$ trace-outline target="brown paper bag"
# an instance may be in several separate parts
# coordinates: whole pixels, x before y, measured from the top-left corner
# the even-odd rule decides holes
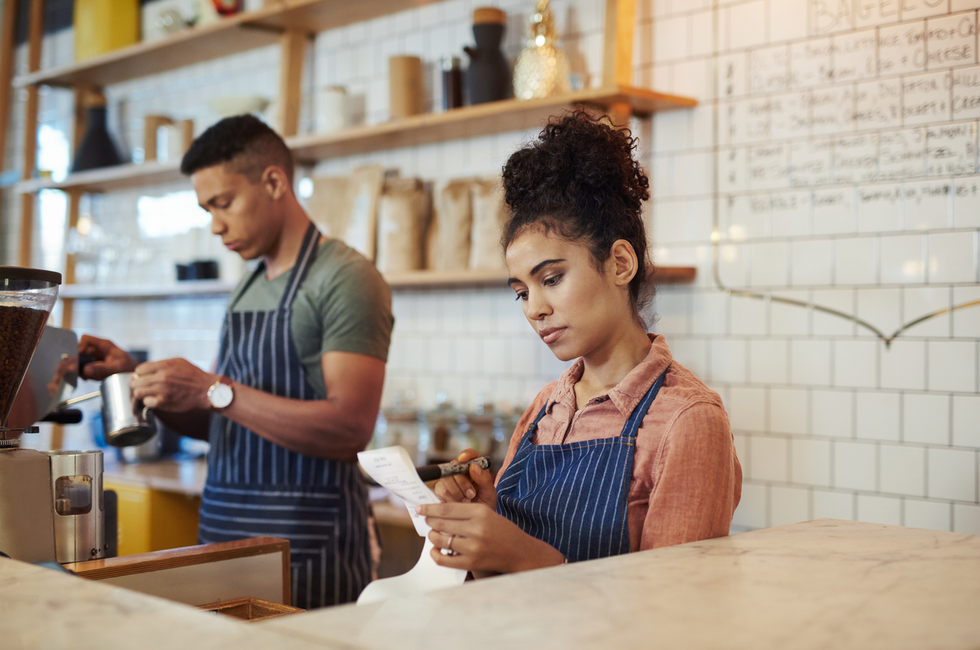
[[[378,205],[384,182],[384,172],[380,164],[354,169],[350,177],[313,177],[313,193],[306,201],[307,210],[311,219],[325,235],[340,239],[369,259],[374,260],[376,252]]]
[[[509,209],[505,202],[501,176],[496,176],[477,181],[472,184],[473,207],[472,216],[471,243],[469,262],[469,269],[505,269],[506,267],[500,242],[506,222],[509,217]]]
[[[474,179],[456,179],[448,182],[437,194],[432,220],[429,228],[426,259],[426,269],[445,271],[466,270],[469,265],[472,216],[471,186]]]
[[[430,213],[430,204],[429,197],[421,181],[413,178],[407,179],[394,178],[386,180],[379,206],[378,243],[376,265],[381,273],[395,273],[424,269],[424,241]]]

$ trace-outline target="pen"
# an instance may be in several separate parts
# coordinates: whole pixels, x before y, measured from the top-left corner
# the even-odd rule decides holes
[[[466,462],[461,462],[454,460],[447,463],[428,465],[417,468],[418,475],[424,481],[431,481],[450,476],[468,473],[470,464],[475,464],[485,470],[489,470],[492,466],[491,459],[487,457],[478,457]]]

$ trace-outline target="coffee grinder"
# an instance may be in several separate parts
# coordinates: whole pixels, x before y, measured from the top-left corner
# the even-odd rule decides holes
[[[60,273],[36,269],[0,266],[0,555],[31,563],[54,562],[66,563],[103,557],[105,552],[102,489],[102,452],[42,452],[20,448],[20,436],[25,433],[38,433],[38,426],[8,427],[8,417],[58,294],[61,277]]]

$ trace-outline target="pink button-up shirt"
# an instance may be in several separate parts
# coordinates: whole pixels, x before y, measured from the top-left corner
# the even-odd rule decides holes
[[[727,535],[735,508],[740,501],[741,473],[726,412],[719,396],[688,370],[674,360],[663,336],[651,335],[652,345],[649,355],[606,394],[591,399],[583,408],[577,410],[574,386],[581,378],[585,364],[580,358],[554,382],[543,389],[519,421],[497,480],[505,473],[525,432],[546,402],[548,407],[533,438],[533,444],[561,444],[619,436],[631,412],[666,367],[665,382],[642,422],[637,437],[627,509],[631,551],[637,551]]]

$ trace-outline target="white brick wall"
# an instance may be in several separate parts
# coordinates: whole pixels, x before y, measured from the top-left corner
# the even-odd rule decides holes
[[[677,115],[655,116],[652,161],[656,179],[677,179],[679,160],[710,152],[718,165],[710,216],[719,231],[718,270],[723,287],[711,283],[712,258],[701,259],[696,288],[662,288],[660,304],[673,308],[655,327],[672,341],[678,360],[701,367],[705,348],[710,361],[704,376],[726,399],[746,476],[742,501],[733,526],[739,530],[828,516],[980,533],[977,494],[980,411],[978,356],[980,309],[971,307],[912,326],[888,347],[864,326],[818,310],[765,301],[765,295],[782,296],[845,312],[889,335],[921,316],[980,298],[978,128],[980,105],[976,1],[881,3],[829,3],[812,0],[736,0],[694,10],[673,1],[655,20],[715,26],[713,47],[653,61],[664,90],[677,92],[678,70],[710,62],[714,92],[700,104],[714,108],[715,140],[695,145],[677,133]],[[666,189],[655,182],[652,220],[659,261],[674,259],[674,250],[710,245],[708,232],[691,230],[694,195],[674,181]],[[726,295],[725,288],[757,292],[762,299]],[[679,305],[691,305],[689,315],[675,313]]]

